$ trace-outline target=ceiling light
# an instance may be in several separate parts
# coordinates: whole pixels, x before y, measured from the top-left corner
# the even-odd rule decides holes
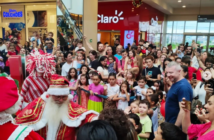
[[[183,1],[179,0],[178,0],[179,3]]]
[[[186,6],[184,5],[181,7],[186,8]]]
[[[34,4],[33,6],[35,6]]]

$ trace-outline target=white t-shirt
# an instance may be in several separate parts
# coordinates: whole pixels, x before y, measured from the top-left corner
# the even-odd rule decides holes
[[[118,101],[118,105],[117,109],[125,110],[128,106],[128,102],[126,99],[125,101],[120,100]],[[122,94],[120,91],[118,97],[124,97],[125,99],[126,95],[126,94]],[[131,94],[129,93],[127,94],[129,95]]]
[[[0,51],[6,50],[6,45],[4,44],[3,43],[1,47],[0,45]]]
[[[103,73],[104,76],[108,76],[109,74],[108,69],[103,69],[100,65],[97,69],[97,71],[101,73],[102,71]]]
[[[109,85],[111,84],[106,84],[107,88],[107,95],[108,97],[116,94],[119,93],[119,86],[118,85],[112,86]]]
[[[145,96],[140,92],[144,91],[146,93],[147,92],[147,88],[142,88],[138,86],[135,86],[134,88],[136,91],[137,96],[141,96],[141,100],[145,99]]]
[[[61,76],[67,76],[68,72],[70,69],[71,68],[75,67],[73,68],[75,68],[77,64],[77,63],[78,62],[74,61],[70,64],[69,64],[66,62],[62,67],[62,68]]]
[[[86,51],[85,47],[80,47],[82,48],[76,47],[75,50],[76,53],[79,49],[84,49],[82,50]]]
[[[199,99],[202,103],[203,106],[205,103],[206,92],[204,88],[205,84],[202,84],[201,80],[200,83],[199,81],[195,88],[194,90],[193,88],[193,97],[194,99],[197,95],[199,98]]]
[[[192,59],[192,65],[191,66],[197,69],[199,68],[199,64],[196,56],[195,55]]]

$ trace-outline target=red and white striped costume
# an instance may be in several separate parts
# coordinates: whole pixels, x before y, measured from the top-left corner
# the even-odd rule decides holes
[[[37,49],[35,52],[36,53],[32,53],[27,56],[27,62],[26,69],[29,73],[29,75],[25,80],[22,86],[21,96],[22,95],[24,99],[23,107],[25,107],[26,103],[30,103],[31,102],[35,99],[39,97],[45,92],[48,90],[50,83],[50,81],[51,75],[55,73],[55,66],[56,64],[54,60],[54,56],[51,54],[40,54]]]
[[[21,94],[23,97],[25,102],[28,103],[32,102],[35,99],[39,97],[45,92],[48,90],[50,83],[50,81],[49,80],[42,77],[43,76],[38,76],[34,78],[33,76],[28,76],[25,80],[22,86]]]

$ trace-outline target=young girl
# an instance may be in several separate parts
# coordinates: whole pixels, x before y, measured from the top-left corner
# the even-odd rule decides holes
[[[116,108],[116,103],[117,102],[113,101],[113,97],[118,93],[119,93],[119,87],[116,83],[116,74],[112,73],[110,73],[109,76],[108,80],[109,84],[106,84],[106,89],[107,87],[106,92],[107,97],[108,95],[108,99],[104,101],[104,109],[108,108],[112,108],[110,109],[115,108],[116,110],[117,106]]]
[[[9,50],[6,56],[6,57],[10,58],[9,57],[13,55],[17,55],[17,53],[16,53],[14,44],[11,43],[9,47]],[[6,66],[9,67],[9,61],[7,59],[6,64]]]
[[[84,74],[88,77],[89,77],[89,67],[87,65],[83,64],[80,69],[80,72],[78,76],[78,81],[83,73]]]
[[[116,75],[117,81],[117,83],[120,87],[121,85],[125,80],[125,78],[123,78],[121,72],[120,72]]]
[[[128,71],[126,75],[126,79],[129,84],[129,90],[130,88],[129,94],[130,92],[131,96],[135,96],[134,88],[132,88],[138,85],[136,81],[135,80],[135,75],[133,71],[129,70]]]
[[[108,57],[109,62],[108,71],[110,73],[115,73],[116,75],[116,64],[115,57],[112,55]]]
[[[146,93],[146,97],[147,96],[154,94],[155,94],[155,90],[151,89],[153,88],[148,88]]]
[[[95,74],[97,75],[93,75],[93,83],[89,85],[90,94],[88,104],[88,110],[93,110],[99,113],[103,110],[102,98],[98,97],[95,95],[93,94],[97,94],[101,95],[104,94],[104,89],[102,85],[100,85],[100,82],[102,79],[100,74]]]
[[[118,105],[117,109],[125,110],[128,106],[128,103],[130,100],[129,85],[127,81],[126,81],[122,83],[120,87],[120,92],[115,95],[113,99],[113,101],[118,101]]]
[[[76,103],[78,103],[78,95],[76,91],[78,87],[77,72],[78,71],[74,68],[71,68],[68,73],[68,77],[67,75],[69,81],[70,81],[69,85],[71,92],[71,93],[73,96],[73,97],[72,101]]]
[[[139,106],[140,100],[136,100],[132,102],[130,106],[125,109],[124,112],[126,114],[135,113],[133,114],[138,114],[139,112]]]
[[[77,63],[77,72],[79,76],[81,66],[84,64],[86,64],[86,63],[85,59],[86,61],[85,57],[86,58],[84,53],[80,52],[78,52],[77,55],[77,61],[76,59]]]
[[[80,91],[81,95],[80,105],[87,109],[88,107],[88,103],[89,97],[88,93],[84,93],[86,92],[82,90]],[[79,87],[84,89],[87,90],[88,90],[89,87],[87,75],[85,74],[83,74],[80,76]]]
[[[89,85],[93,83],[93,75],[96,75],[97,73],[97,72],[92,70],[90,71],[89,72],[89,78],[88,82],[89,80]]]

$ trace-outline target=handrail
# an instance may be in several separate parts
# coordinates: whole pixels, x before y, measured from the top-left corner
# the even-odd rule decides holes
[[[63,15],[67,21],[68,21],[71,26],[71,27],[75,32],[78,38],[81,39],[82,39],[83,35],[79,28],[76,26],[76,21],[73,19],[72,18],[69,11],[68,11],[66,7],[62,1],[63,0],[57,0],[57,4],[59,8],[63,14]]]

